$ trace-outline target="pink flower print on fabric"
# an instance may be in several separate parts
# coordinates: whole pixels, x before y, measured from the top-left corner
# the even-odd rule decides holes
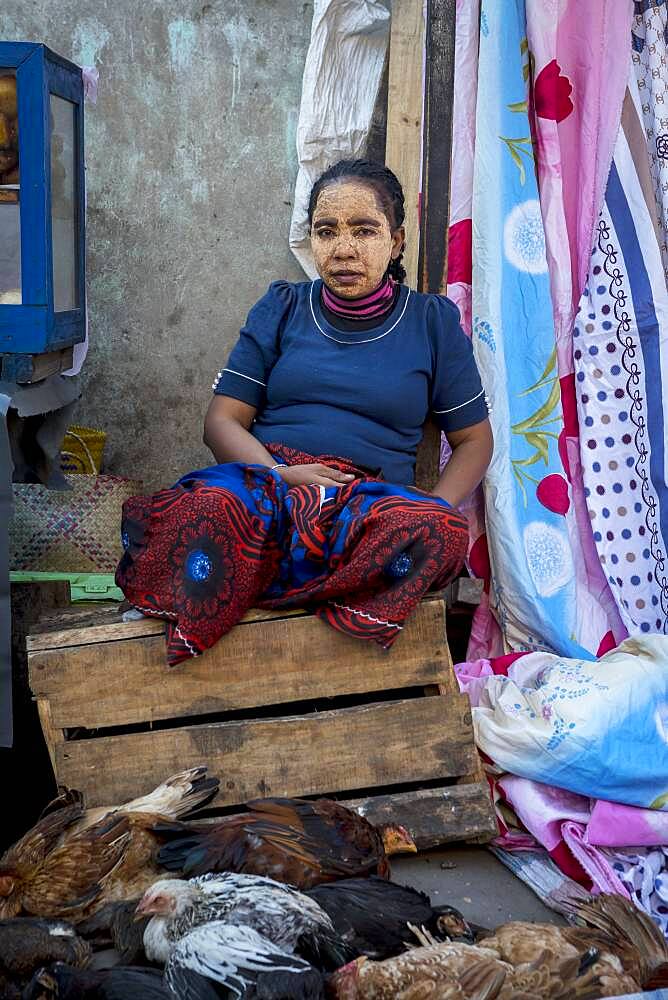
[[[448,232],[448,256],[447,260],[448,276],[448,284],[461,283],[471,284],[472,278],[472,218],[466,218],[451,225]]]
[[[568,512],[570,505],[570,500],[568,492],[568,485],[566,480],[561,474],[552,474],[543,478],[538,484],[536,491],[537,498],[542,505],[554,513],[564,515]]]
[[[572,84],[568,77],[564,75],[556,59],[552,59],[541,71],[536,78],[530,92],[530,102],[532,98],[535,113],[538,117],[555,121],[559,123],[571,114],[573,110],[571,95],[573,89]]]

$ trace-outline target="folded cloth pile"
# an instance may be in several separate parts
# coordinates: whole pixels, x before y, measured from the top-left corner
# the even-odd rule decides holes
[[[668,935],[668,644],[667,637],[654,635],[626,641],[596,662],[569,660],[547,653],[519,654],[455,666],[460,686],[471,698],[478,745],[494,763],[490,768],[499,818],[500,835],[496,843],[507,851],[525,851],[530,844],[542,845],[565,874],[591,889],[625,895],[650,914]],[[509,819],[508,807],[519,822],[515,829]]]

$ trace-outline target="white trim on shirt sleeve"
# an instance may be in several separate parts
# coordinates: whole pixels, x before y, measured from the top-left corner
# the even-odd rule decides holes
[[[224,373],[227,372],[246,379],[266,388],[266,383],[234,370],[226,368],[218,372],[216,380],[212,385],[212,389],[216,389]]]
[[[463,403],[451,408],[443,410],[433,410],[432,412],[439,414],[445,414],[453,412],[462,408],[468,405],[482,396],[485,395],[485,402],[487,405],[489,411],[489,402],[484,389],[481,390],[481,391],[469,400]]]

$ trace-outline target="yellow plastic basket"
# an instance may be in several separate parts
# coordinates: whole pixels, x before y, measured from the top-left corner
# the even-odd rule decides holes
[[[102,471],[102,461],[106,438],[106,433],[100,430],[79,425],[72,425],[66,433],[61,449],[61,468],[64,473],[96,475]]]

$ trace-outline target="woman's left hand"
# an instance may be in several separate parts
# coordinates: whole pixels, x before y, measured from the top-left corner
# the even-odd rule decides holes
[[[351,474],[342,473],[338,470],[319,463],[281,467],[276,470],[285,483],[290,486],[309,485],[315,485],[339,488],[350,483],[355,477]]]

